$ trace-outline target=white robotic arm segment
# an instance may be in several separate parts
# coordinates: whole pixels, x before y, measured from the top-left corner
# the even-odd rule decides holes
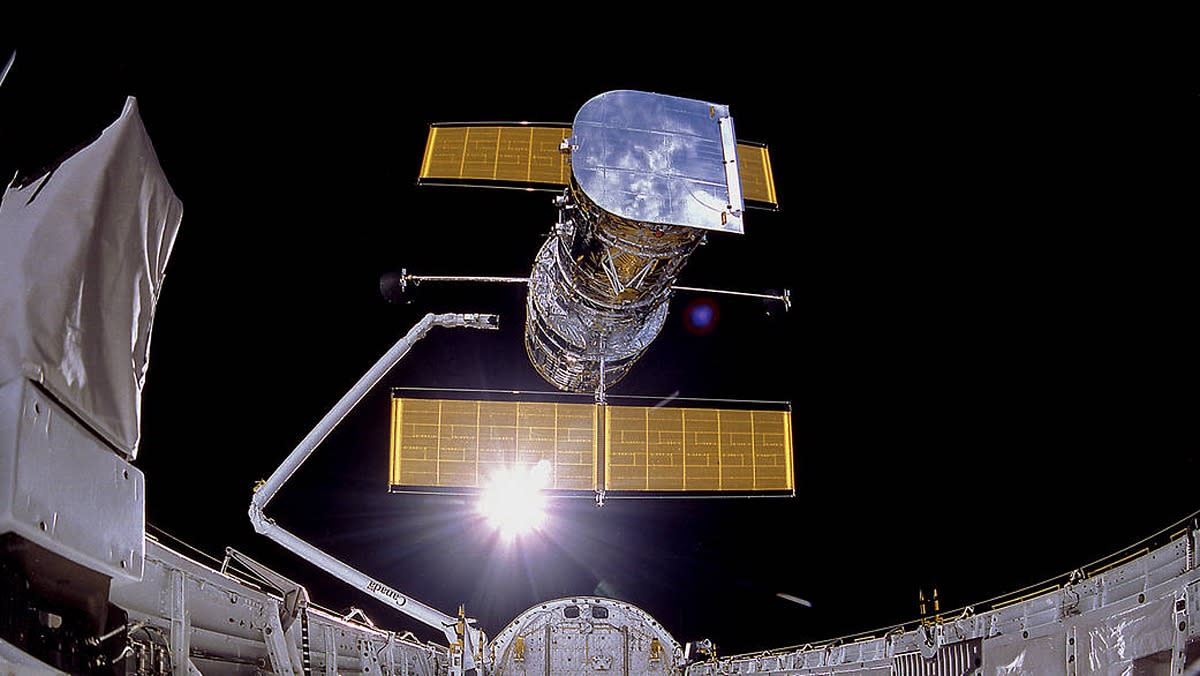
[[[461,674],[477,667],[475,654],[482,654],[484,635],[464,617],[453,617],[404,595],[319,549],[279,526],[262,512],[270,500],[327,436],[362,399],[409,351],[433,326],[498,330],[498,316],[483,314],[427,314],[359,379],[356,383],[315,426],[255,493],[249,508],[249,516],[256,532],[264,535],[323,570],[382,602],[444,633],[451,647],[451,674]]]

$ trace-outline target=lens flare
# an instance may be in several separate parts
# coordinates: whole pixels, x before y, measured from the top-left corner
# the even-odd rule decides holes
[[[550,482],[551,464],[546,460],[541,460],[536,465],[504,468],[495,472],[482,490],[478,510],[506,541],[541,528],[545,521],[545,495],[541,492]]]
[[[701,336],[712,333],[718,322],[720,314],[718,304],[713,300],[706,297],[700,297],[690,302],[686,307],[683,314],[685,326],[690,333]]]

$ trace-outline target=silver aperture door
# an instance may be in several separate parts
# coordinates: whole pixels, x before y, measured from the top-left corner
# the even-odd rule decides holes
[[[621,90],[604,93],[588,101],[578,112],[573,124],[572,172],[580,188],[598,207],[623,218],[650,224],[679,225],[742,234],[743,202],[737,165],[736,138],[728,106],[703,101],[630,90]]]

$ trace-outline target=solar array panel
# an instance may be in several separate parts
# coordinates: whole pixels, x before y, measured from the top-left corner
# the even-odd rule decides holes
[[[517,465],[531,465],[547,459],[552,467],[550,489],[591,490],[595,483],[597,431],[595,406],[583,404],[392,398],[392,417],[390,481],[392,487],[479,488],[496,469]]]
[[[602,484],[605,491],[641,493],[791,493],[794,489],[790,410],[650,407],[560,403],[414,398],[395,397],[392,401],[390,484],[393,490],[478,489],[500,468],[533,465],[545,459],[551,466],[550,491],[594,491]]]
[[[565,186],[569,183],[570,169],[565,156],[560,150],[561,141],[570,135],[570,128],[554,127],[480,125],[476,126],[431,126],[419,178],[472,182],[501,182],[547,184],[554,186]]]
[[[739,143],[737,147],[738,164],[744,199],[762,203],[771,208],[777,208],[778,204],[771,165],[769,151],[766,146],[746,143]]]
[[[605,488],[610,491],[698,491],[729,492],[788,491],[792,489],[792,452],[789,411],[768,410],[607,406],[605,412]]]

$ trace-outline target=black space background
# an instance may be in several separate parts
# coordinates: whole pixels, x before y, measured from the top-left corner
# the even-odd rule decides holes
[[[753,290],[788,287],[796,302],[790,314],[767,317],[758,303],[721,300],[719,326],[705,338],[685,331],[677,298],[667,328],[616,393],[786,399],[794,403],[798,495],[795,499],[614,502],[599,510],[584,501],[557,501],[547,533],[506,548],[495,541],[462,500],[386,494],[387,391],[381,386],[313,456],[267,511],[282,524],[401,591],[451,613],[463,602],[490,635],[540,600],[578,594],[611,594],[650,611],[681,641],[711,636],[726,653],[799,643],[913,619],[918,588],[939,587],[946,607],[975,602],[1069,570],[1132,543],[1195,510],[1194,344],[1186,270],[1162,261],[1152,202],[1180,186],[1159,160],[1195,133],[1178,134],[1172,115],[1092,87],[1070,55],[1021,56],[1003,40],[976,47],[973,37],[912,39],[809,28],[766,55],[744,42],[728,56],[680,39],[647,51],[616,41],[585,59],[565,43],[479,44],[462,65],[444,62],[436,44],[405,42],[351,49],[311,46],[83,49],[24,46],[0,92],[0,171],[32,171],[96,136],[132,94],[185,211],[155,325],[138,464],[147,476],[148,521],[214,555],[232,544],[308,585],[318,603],[338,609],[361,605],[377,622],[440,640],[439,635],[363,597],[253,533],[245,514],[254,481],[266,477],[325,411],[425,311],[497,311],[502,332],[433,333],[386,380],[387,385],[545,389],[524,356],[522,288],[426,288],[413,306],[388,305],[377,291],[380,274],[402,267],[421,273],[525,275],[555,215],[545,194],[415,187],[428,122],[464,120],[568,121],[587,98],[610,89],[640,89],[731,104],[740,138],[770,143],[782,211],[749,213],[745,237],[714,235],[686,266],[681,284]],[[779,600],[778,591],[812,600],[811,610]],[[1167,224],[1194,228],[1194,214]]]

